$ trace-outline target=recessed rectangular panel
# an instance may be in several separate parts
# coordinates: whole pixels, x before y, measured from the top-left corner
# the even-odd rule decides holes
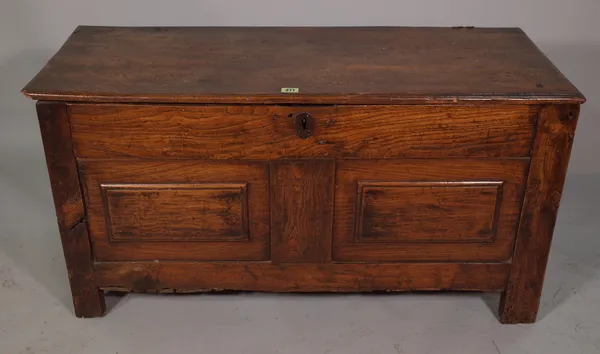
[[[361,242],[478,242],[483,243],[493,241],[496,231],[498,207],[502,182],[378,182],[358,181],[359,201],[357,212],[356,239]]]
[[[131,160],[100,160],[78,159],[83,184],[91,244],[95,261],[264,261],[269,259],[269,162],[253,161],[233,161],[187,160],[183,161]]]
[[[107,184],[101,186],[107,211],[110,242],[128,241],[242,241],[248,239],[246,183],[230,183],[208,184]]]
[[[350,159],[338,161],[336,167],[335,212],[333,242],[333,260],[339,262],[388,262],[419,261],[470,262],[479,261],[492,262],[509,260],[512,253],[520,212],[527,169],[529,161],[525,159],[486,160],[482,159],[408,159],[368,160]]]

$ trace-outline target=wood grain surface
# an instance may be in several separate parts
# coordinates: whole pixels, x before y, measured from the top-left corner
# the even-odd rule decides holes
[[[104,261],[145,260],[267,260],[269,256],[269,173],[268,163],[252,161],[243,162],[223,161],[191,161],[91,160],[79,159],[89,219],[89,228],[95,259]],[[200,185],[214,185],[212,194],[196,192],[192,194],[188,192],[175,196],[172,191],[153,195],[146,211],[147,215],[142,217],[144,207],[139,194],[133,194],[134,199],[117,200],[104,198],[101,185],[153,185],[157,184]],[[232,232],[231,228],[243,229],[243,222],[231,219],[234,209],[235,200],[241,197],[240,185],[246,185],[248,225],[248,235],[233,242],[228,237]],[[110,225],[107,221],[109,210],[112,227],[127,226],[131,233],[126,242],[110,242]],[[225,186],[239,186],[235,193],[225,191]],[[201,242],[194,238],[200,231]],[[170,205],[175,200],[182,205]],[[162,242],[155,242],[157,235]],[[178,212],[190,214],[179,216]],[[211,209],[204,207],[209,202]]]
[[[102,287],[117,288],[129,291],[142,291],[167,292],[179,289],[183,292],[188,292],[192,289],[203,290],[217,289],[258,291],[303,292],[330,291],[336,292],[388,290],[402,291],[419,290],[469,290],[496,291],[504,289],[510,265],[506,264],[449,263],[343,264],[290,263],[277,265],[266,262],[137,262],[107,262],[95,264],[95,279]]]
[[[466,242],[485,243],[492,242],[496,233],[498,206],[502,196],[501,191],[502,182],[366,182],[358,181],[357,219],[356,234],[357,241],[374,242]]]
[[[106,309],[104,295],[92,278],[92,257],[90,243],[88,236],[86,216],[75,158],[73,152],[70,134],[69,119],[66,104],[57,102],[38,102],[37,111],[40,128],[50,180],[57,219],[71,290],[75,315],[79,317],[91,317],[102,316]]]
[[[266,103],[371,104],[482,102],[497,101],[503,103],[584,102],[583,96],[552,64],[519,28],[510,28],[307,27],[298,28],[256,27],[94,27],[80,26],[42,70],[22,91],[33,99],[48,100],[115,102]],[[298,88],[298,93],[282,93],[281,88]]]
[[[107,216],[109,238],[110,242],[131,241],[143,242],[154,241],[239,241],[248,240],[247,199],[247,183],[206,183],[202,184],[101,184]]]
[[[37,111],[76,315],[80,317],[103,316],[105,309],[103,289],[156,292],[188,292],[218,289],[292,292],[450,290],[503,291],[499,319],[504,323],[530,323],[536,319],[552,237],[581,103],[586,100],[519,28],[293,27],[106,27],[80,26],[34,79],[22,91],[25,95],[38,100]]]
[[[512,262],[512,269],[507,289],[502,295],[500,310],[500,320],[504,323],[532,323],[536,320],[555,223],[565,181],[570,154],[579,113],[579,106],[546,106],[541,110],[538,128],[525,195],[522,215]]]
[[[309,262],[322,263],[331,261],[332,228],[333,219],[334,201],[335,160],[294,161],[284,160],[271,163],[271,259],[275,263],[292,262],[311,263]]]
[[[415,261],[506,261],[511,257],[520,211],[528,161],[520,159],[508,160],[460,159],[448,160],[343,160],[337,161],[333,255],[335,261],[374,262]],[[356,225],[361,216],[359,205],[360,199],[359,184],[380,183],[439,183],[446,182],[469,183],[502,183],[502,192],[499,198],[495,217],[497,225],[494,237],[486,242],[467,243],[454,240],[460,237],[455,234],[446,241],[399,242],[395,239],[382,240],[377,242],[363,242],[356,238]],[[448,207],[444,201],[423,194],[414,199],[399,201],[397,208],[407,207],[408,212],[397,211],[390,201],[386,202],[388,207],[378,215],[370,215],[371,219],[379,220],[386,217],[387,226],[398,232],[415,232],[415,241],[424,240],[432,236],[417,228],[443,228],[444,218],[438,218],[438,214],[426,212],[426,208],[434,209]],[[419,217],[420,227],[410,222],[404,223],[404,217],[411,218],[419,208],[424,212]],[[489,203],[490,197],[480,193],[476,203]],[[471,239],[477,238],[479,229],[470,228],[470,233],[464,236]],[[451,221],[447,221],[444,225],[455,232],[469,232],[467,229],[459,230],[451,225]],[[393,211],[398,214],[394,219],[387,217],[385,214]],[[422,200],[430,200],[427,206],[419,207]],[[475,213],[475,218],[483,218]],[[410,210],[412,206],[417,210]]]
[[[537,108],[526,106],[497,106],[493,107],[457,106],[257,106],[104,105],[77,104],[70,106],[75,153],[78,157],[95,158],[133,157],[154,158],[233,159],[320,158],[346,157],[379,158],[407,157],[414,158],[457,157],[528,157],[531,149]],[[314,117],[315,125],[311,137],[303,139],[296,135],[294,115],[307,111]]]

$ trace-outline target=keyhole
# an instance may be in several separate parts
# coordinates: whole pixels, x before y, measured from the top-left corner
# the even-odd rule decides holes
[[[300,138],[305,139],[312,135],[311,131],[314,123],[313,119],[309,113],[301,113],[297,115],[295,120],[294,125],[296,133]]]

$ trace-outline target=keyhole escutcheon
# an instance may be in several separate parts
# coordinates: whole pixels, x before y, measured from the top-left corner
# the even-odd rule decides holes
[[[295,118],[295,123],[296,135],[303,139],[307,139],[309,137],[313,134],[315,124],[315,120],[313,116],[309,113],[304,112],[302,113],[298,113]]]

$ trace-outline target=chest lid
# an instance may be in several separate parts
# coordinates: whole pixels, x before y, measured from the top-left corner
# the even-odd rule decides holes
[[[398,27],[299,27],[100,27],[80,26],[34,79],[23,89],[23,93],[32,99],[98,102],[203,103],[308,104],[393,104],[454,103],[478,101],[505,101],[509,103],[527,104],[565,102],[582,104],[586,99],[553,65],[519,28],[420,28]]]

